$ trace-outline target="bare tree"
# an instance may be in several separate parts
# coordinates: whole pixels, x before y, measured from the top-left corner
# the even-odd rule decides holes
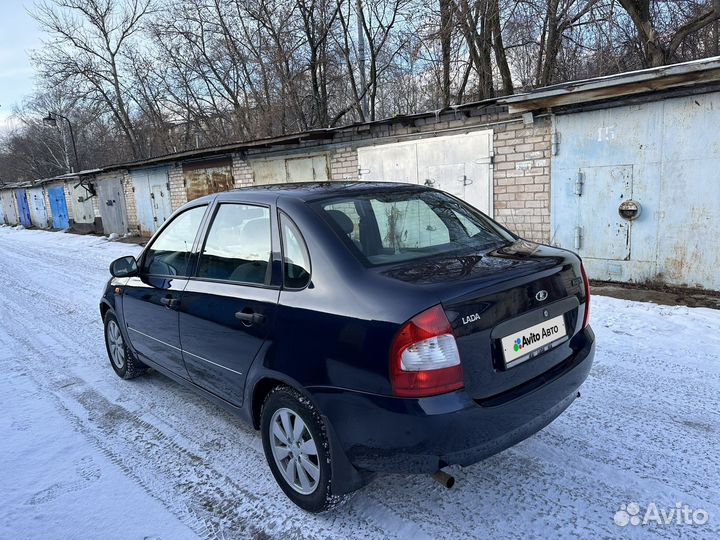
[[[117,127],[123,135],[134,157],[143,156],[143,145],[139,138],[131,117],[126,76],[122,64],[126,50],[132,38],[141,28],[141,21],[150,11],[150,0],[44,0],[36,5],[33,15],[49,36],[42,49],[34,55],[34,59],[42,75],[46,80],[57,83],[69,82],[77,88],[77,92],[86,100],[101,103],[112,116]]]
[[[679,48],[685,39],[692,34],[706,27],[720,18],[720,3],[716,0],[712,3],[708,2],[666,2],[647,0],[618,0],[631,18],[637,33],[637,37],[643,60],[643,65],[647,67],[656,67],[672,62]],[[663,32],[658,26],[658,20],[669,17],[684,22],[671,30]]]

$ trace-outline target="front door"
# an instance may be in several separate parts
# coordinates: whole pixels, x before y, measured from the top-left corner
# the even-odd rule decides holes
[[[181,294],[188,282],[188,275],[193,265],[193,247],[207,206],[199,206],[187,210],[175,217],[148,246],[141,257],[139,276],[130,278],[123,291],[123,314],[130,342],[135,351],[145,358],[172,372],[187,378],[187,372],[183,364],[178,327],[178,311]]]
[[[249,367],[264,341],[274,317],[279,294],[279,289],[269,287],[271,267],[271,220],[269,207],[232,203],[225,203],[218,206],[200,255],[196,276],[190,279],[182,297],[179,322],[183,355],[188,372],[193,382],[232,403],[242,406],[245,380]]]

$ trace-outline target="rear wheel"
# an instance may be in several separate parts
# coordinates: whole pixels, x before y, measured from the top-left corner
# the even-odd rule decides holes
[[[337,497],[333,497],[331,490],[331,457],[325,428],[318,410],[301,394],[288,386],[279,386],[272,390],[265,399],[261,415],[261,432],[265,455],[274,477],[287,496],[298,506],[306,511],[316,513],[330,509],[341,500]]]
[[[143,374],[148,369],[147,366],[136,359],[128,348],[125,342],[117,319],[113,313],[109,311],[104,318],[105,336],[105,342],[108,355],[112,368],[118,376],[124,379],[131,379]]]

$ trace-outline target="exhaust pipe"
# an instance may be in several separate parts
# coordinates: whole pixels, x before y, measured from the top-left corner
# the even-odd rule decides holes
[[[442,470],[439,470],[432,474],[432,478],[440,484],[447,489],[451,489],[455,484],[455,480],[453,476]]]

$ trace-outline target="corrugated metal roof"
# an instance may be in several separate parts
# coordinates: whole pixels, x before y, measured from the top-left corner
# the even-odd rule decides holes
[[[537,89],[527,93],[499,98],[498,102],[508,105],[510,113],[518,113],[541,109],[609,99],[660,90],[720,81],[720,56],[677,64],[564,83]]]

